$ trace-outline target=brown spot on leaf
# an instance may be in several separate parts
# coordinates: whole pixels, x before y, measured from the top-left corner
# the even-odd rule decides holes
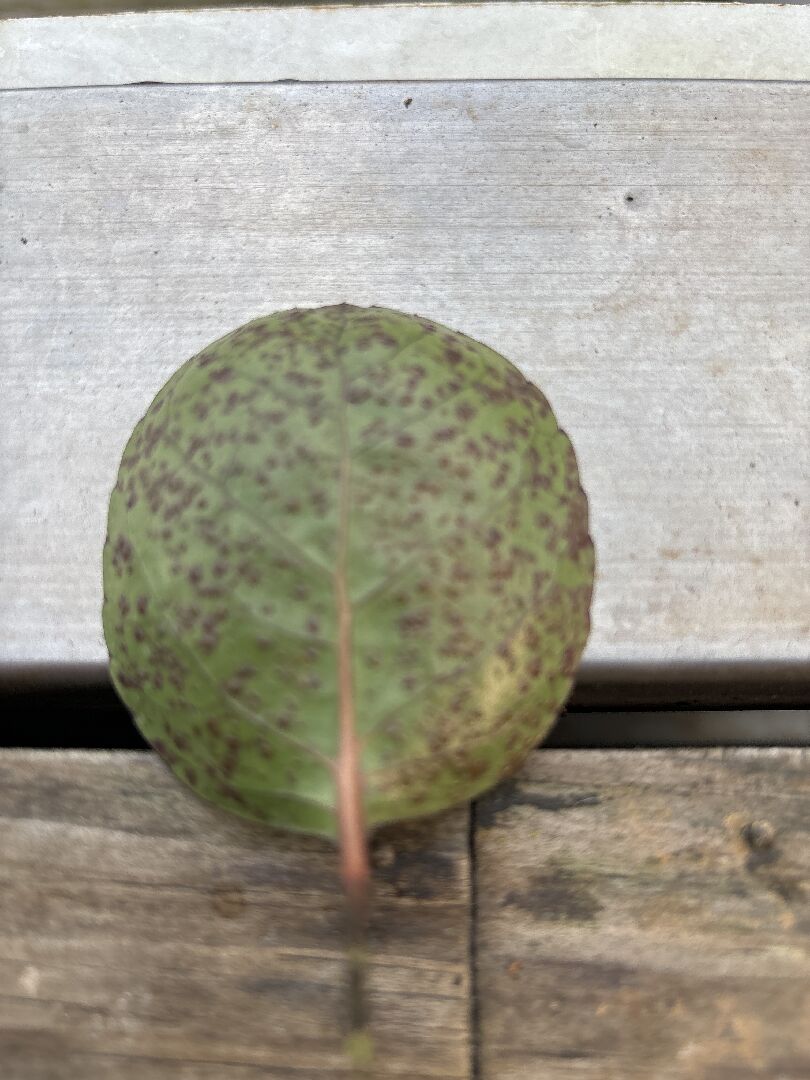
[[[350,386],[345,390],[344,398],[347,403],[357,405],[361,404],[368,400],[371,395],[367,388],[359,386]]]
[[[403,614],[398,620],[398,626],[402,633],[407,634],[411,634],[425,629],[430,624],[430,613],[426,608]]]

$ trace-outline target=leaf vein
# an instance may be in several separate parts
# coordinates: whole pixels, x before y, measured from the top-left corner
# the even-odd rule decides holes
[[[223,481],[198,466],[185,455],[182,446],[168,435],[161,443],[182,455],[184,467],[203,482],[212,486],[224,497],[226,503],[253,521],[262,531],[262,537],[273,536],[288,555],[300,565],[308,565],[322,574],[331,578],[331,571],[304,548],[293,543],[270,522],[235,498]]]
[[[165,628],[169,630],[173,636],[173,645],[179,646],[195,666],[222,701],[256,725],[271,731],[283,740],[295,746],[331,769],[334,764],[328,756],[291,735],[264,715],[256,713],[237,699],[215,680],[192,648],[186,642],[184,636],[165,607],[161,605],[158,609],[158,615]],[[138,557],[149,587],[155,597],[161,597],[161,592],[157,591],[146,562],[133,544],[133,550]],[[153,644],[159,644],[152,638]]]

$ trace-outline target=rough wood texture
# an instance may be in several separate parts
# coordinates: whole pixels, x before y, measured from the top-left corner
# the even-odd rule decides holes
[[[0,485],[0,617],[5,627],[0,664],[101,664],[100,565],[107,497],[126,437],[160,385],[183,359],[249,318],[283,307],[352,300],[425,313],[494,345],[543,387],[576,446],[592,508],[599,567],[593,633],[582,675],[600,664],[650,664],[654,677],[676,661],[783,661],[797,669],[808,662],[810,593],[810,442],[807,438],[810,236],[810,85],[630,82],[476,83],[164,87],[1,94],[3,180],[0,350],[5,359],[0,435],[5,464]]]
[[[477,1012],[481,1080],[804,1080],[810,1072],[810,761],[807,751],[539,751],[519,776],[480,802],[476,810]],[[334,856],[323,845],[245,825],[197,802],[148,754],[5,751],[0,756],[0,1052],[4,1080],[271,1080],[325,1080],[345,1076],[338,1036],[343,964]],[[421,1080],[471,1077],[468,1053],[470,904],[465,809],[411,828],[388,830],[375,845],[378,883],[373,990],[381,1061],[376,1075]]]
[[[5,752],[0,755],[0,1067],[4,1080],[319,1080],[348,1075],[340,1050],[344,968],[341,901],[334,853],[322,844],[244,824],[204,805],[177,783],[151,754]],[[380,1054],[379,1076],[424,1080],[468,1077],[468,915],[467,811],[459,810],[413,828],[389,830],[377,843],[377,896],[373,932],[372,1005]]]
[[[810,761],[804,750],[710,751],[541,751],[534,754],[518,778],[479,804],[476,839],[478,996],[482,1080],[741,1080],[759,1078],[797,1080],[810,1076]]]

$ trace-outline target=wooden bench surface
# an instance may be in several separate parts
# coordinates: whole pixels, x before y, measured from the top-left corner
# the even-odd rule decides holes
[[[655,700],[644,687],[684,669],[703,686],[768,682],[768,703],[798,703],[810,656],[809,344],[810,83],[659,81],[439,81],[170,86],[112,85],[161,75],[126,76],[133,56],[172,66],[158,32],[154,51],[124,35],[98,55],[110,78],[63,50],[75,80],[111,85],[0,91],[0,344],[5,368],[0,413],[0,684],[26,670],[38,680],[103,679],[100,558],[107,498],[127,434],[178,363],[243,321],[281,308],[349,301],[421,312],[488,342],[542,386],[577,448],[599,557],[594,626],[581,677],[631,686],[640,703]],[[376,888],[371,989],[379,1077],[422,1080],[802,1080],[810,1075],[810,763],[806,749],[722,751],[538,750],[518,777],[472,806],[380,834],[374,848]],[[0,750],[0,1076],[5,1080],[349,1080],[341,1045],[345,969],[336,856],[328,845],[247,825],[195,800],[150,753]],[[0,22],[0,51],[16,41],[38,60],[36,32]],[[632,735],[657,717],[604,718]],[[29,66],[7,56],[4,70],[28,87]],[[791,731],[806,739],[808,714],[794,712]],[[258,45],[238,70],[266,62]],[[766,738],[760,716],[748,715],[758,743]],[[199,40],[220,44],[216,19]]]
[[[810,1072],[810,776],[807,750],[537,751],[518,778],[468,808],[381,834],[375,845],[376,908],[373,930],[372,1003],[381,1077],[466,1080],[799,1080]],[[8,1080],[241,1080],[349,1077],[340,1049],[343,996],[341,909],[334,854],[327,845],[243,824],[196,800],[149,753],[0,752],[0,1060]]]
[[[544,389],[575,444],[590,501],[599,565],[592,634],[583,670],[648,664],[654,679],[675,664],[774,664],[795,672],[810,660],[810,501],[808,489],[810,206],[805,187],[810,165],[810,83],[544,82],[476,82],[96,88],[3,93],[2,318],[4,385],[0,421],[5,458],[0,505],[0,604],[4,626],[0,665],[102,667],[100,556],[107,498],[126,436],[168,374],[212,339],[265,311],[346,300],[422,312],[485,341],[518,363]]]

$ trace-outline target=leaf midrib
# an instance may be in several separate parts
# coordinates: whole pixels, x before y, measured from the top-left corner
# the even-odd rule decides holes
[[[338,754],[335,773],[337,801],[337,816],[342,875],[348,898],[361,908],[365,905],[368,876],[368,853],[361,767],[361,750],[357,729],[353,680],[352,609],[348,578],[348,563],[350,535],[351,459],[346,396],[346,373],[342,354],[350,315],[345,310],[343,328],[335,349],[339,378],[338,426],[340,452],[338,514],[335,560],[334,585],[337,630],[336,651],[338,674]]]

